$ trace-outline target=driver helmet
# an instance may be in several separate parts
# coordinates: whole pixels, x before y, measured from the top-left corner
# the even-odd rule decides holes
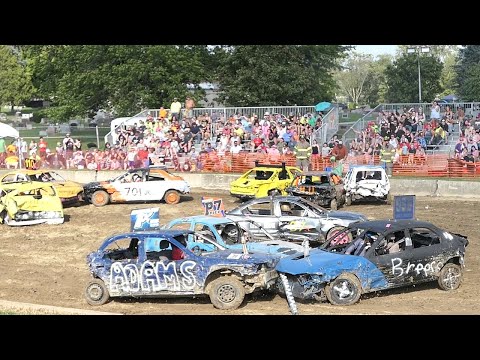
[[[238,230],[236,226],[232,224],[227,224],[224,228],[222,232],[222,237],[223,237],[225,241],[236,242],[237,242],[238,234]]]
[[[291,211],[291,208],[289,204],[284,203],[284,204],[281,205],[281,211],[283,212],[287,212]]]

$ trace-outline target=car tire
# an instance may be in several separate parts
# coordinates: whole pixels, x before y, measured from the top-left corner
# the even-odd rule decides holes
[[[171,205],[179,203],[180,199],[180,194],[175,190],[169,190],[165,193],[164,198],[164,199],[166,203]]]
[[[463,280],[463,272],[461,266],[453,263],[447,263],[442,268],[439,275],[438,280],[439,287],[443,290],[447,291],[454,290],[458,289],[461,284]]]
[[[360,281],[354,274],[345,273],[340,275],[325,287],[325,294],[329,302],[334,305],[342,306],[346,306],[355,304],[359,299],[361,295],[362,290]]]
[[[386,203],[387,205],[391,205],[393,202],[393,197],[389,192],[386,197]]]
[[[95,206],[99,207],[104,206],[108,204],[110,200],[109,194],[106,191],[102,190],[96,190],[92,195],[91,199],[91,203]]]
[[[107,303],[110,298],[109,292],[105,285],[103,281],[99,279],[94,279],[87,284],[84,295],[88,304],[94,306],[98,306]]]
[[[242,304],[245,297],[245,290],[243,284],[238,280],[231,276],[223,276],[216,279],[209,284],[209,290],[208,292],[211,302],[215,308],[223,310],[233,310],[238,308]]]
[[[332,199],[330,203],[330,206],[331,210],[337,210],[338,208],[338,204],[336,199]]]
[[[352,204],[352,200],[351,196],[346,196],[345,199],[345,205],[347,206],[351,206]]]

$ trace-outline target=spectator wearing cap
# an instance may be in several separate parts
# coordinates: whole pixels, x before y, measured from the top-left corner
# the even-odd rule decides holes
[[[69,132],[68,132],[63,140],[63,148],[65,156],[65,159],[67,163],[67,168],[69,168],[71,164],[71,161],[73,157],[74,147],[74,141],[71,137]]]
[[[337,144],[332,150],[331,154],[334,156],[336,161],[342,160],[342,159],[346,158],[347,154],[347,150],[345,146],[343,146],[343,143],[340,139]]]

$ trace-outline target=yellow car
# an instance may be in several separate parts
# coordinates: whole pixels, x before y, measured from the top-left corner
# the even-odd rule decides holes
[[[64,222],[63,206],[54,186],[50,183],[30,182],[19,182],[15,183],[0,184],[0,223],[4,223],[11,226],[20,226],[44,223],[51,224],[60,224]]]
[[[35,181],[51,183],[54,186],[61,201],[64,206],[75,204],[83,200],[83,194],[84,190],[82,184],[64,179],[64,178],[54,171],[48,170],[28,170],[20,169],[4,174],[0,179],[1,184],[16,182]]]
[[[302,170],[296,167],[286,166],[284,162],[280,165],[260,164],[255,161],[255,167],[245,173],[239,178],[230,183],[230,194],[242,199],[257,198],[274,195],[287,195],[285,188],[290,185],[294,178],[296,173],[300,173]]]

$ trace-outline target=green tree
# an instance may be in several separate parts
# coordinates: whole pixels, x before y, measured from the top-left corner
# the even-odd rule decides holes
[[[205,46],[182,46],[164,45],[160,46],[104,45],[68,45],[44,46],[23,46],[28,56],[28,65],[32,72],[34,83],[38,90],[38,95],[50,99],[53,103],[49,116],[60,121],[76,116],[91,116],[100,109],[111,111],[118,115],[132,115],[144,108],[168,107],[175,96],[182,100],[188,96],[198,99],[203,96],[204,91],[197,87],[190,91],[188,85],[198,84],[207,79],[205,67],[209,54]]]
[[[374,58],[370,55],[366,55],[352,52],[342,65],[342,69],[335,73],[334,77],[342,95],[346,96],[353,101],[354,105],[358,105],[362,98],[365,82],[371,71],[371,66]]]
[[[393,56],[386,54],[378,56],[377,60],[371,63],[371,67],[368,75],[364,85],[364,90],[365,102],[372,107],[374,107],[381,103],[386,103],[387,84],[386,79],[385,72],[388,66],[392,64],[393,60]]]
[[[408,102],[418,102],[418,69],[417,54],[409,54],[397,58],[392,65],[387,66],[385,73],[387,82],[387,89],[386,98],[387,102],[397,103]],[[440,79],[441,73],[443,66],[439,59],[434,56],[426,54],[419,57],[421,72],[421,78],[422,102],[431,101],[441,92]]]
[[[478,75],[478,65],[480,62],[480,45],[467,45],[459,50],[457,64],[455,67],[457,75],[458,88],[458,94],[461,99],[465,101],[479,101],[480,97],[476,89],[476,85],[472,86],[475,83],[479,83],[480,79]]]
[[[457,75],[455,70],[456,58],[456,53],[452,53],[445,56],[444,65],[442,71],[440,80],[440,84],[443,90],[440,96],[446,96],[455,93],[457,86],[458,88],[457,79]]]
[[[342,58],[350,47],[333,45],[243,45],[224,48],[217,77],[221,93],[219,97],[226,105],[239,106],[288,105],[313,105],[320,101],[327,101],[333,99],[335,87],[332,73],[338,66],[338,59]]]
[[[13,112],[13,106],[20,104],[24,101],[30,99],[33,91],[30,74],[29,73],[22,58],[20,51],[12,46],[0,45],[0,104],[9,104],[12,108]]]

